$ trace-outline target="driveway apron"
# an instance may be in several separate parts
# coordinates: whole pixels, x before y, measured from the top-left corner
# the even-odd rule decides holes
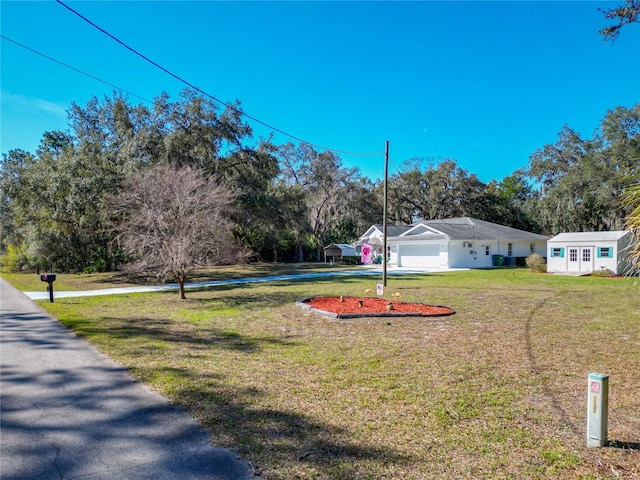
[[[247,465],[231,452],[211,447],[209,435],[188,414],[169,404],[166,398],[152,392],[132,378],[128,372],[95,349],[37,306],[0,277],[0,476],[3,480],[24,479],[125,479],[190,479],[235,480],[252,478]]]

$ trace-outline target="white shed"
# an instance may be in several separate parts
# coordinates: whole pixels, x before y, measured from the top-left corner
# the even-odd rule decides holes
[[[629,231],[605,231],[603,232],[583,232],[561,233],[548,240],[547,245],[548,250],[547,257],[547,271],[551,273],[572,273],[587,274],[594,271],[608,269],[618,275],[622,275],[626,273],[630,266],[627,249],[631,240],[631,235]]]

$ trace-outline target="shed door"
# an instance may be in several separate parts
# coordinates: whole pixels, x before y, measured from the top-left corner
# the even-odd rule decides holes
[[[440,266],[440,249],[439,244],[400,244],[398,250],[399,259],[398,266],[408,267],[437,268]]]
[[[579,252],[579,248],[575,247],[570,247],[568,250],[568,272],[579,272],[580,270]]]
[[[579,272],[592,272],[593,270],[594,257],[593,253],[594,249],[593,247],[580,247],[580,267]]]

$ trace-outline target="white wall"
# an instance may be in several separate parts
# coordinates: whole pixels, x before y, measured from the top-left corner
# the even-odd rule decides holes
[[[425,253],[433,246],[435,242],[423,242],[415,241],[403,243],[391,242],[391,258],[389,264],[396,266],[418,266],[417,263],[426,268],[440,267],[445,268],[484,268],[493,266],[493,255],[508,256],[508,243],[512,243],[512,257],[528,257],[531,253],[531,244],[534,243],[534,252],[544,257],[547,256],[545,240],[504,242],[481,240],[470,240],[466,241],[459,240],[448,242],[438,242],[440,251],[438,259],[434,258],[433,252],[429,255],[420,256],[417,250],[421,246],[425,248]],[[410,259],[406,254],[412,254]]]
[[[397,244],[391,244],[390,247],[391,253],[389,261],[389,264],[392,265],[397,266],[398,264],[398,248]]]
[[[546,240],[524,241],[515,241],[511,242],[505,241],[469,240],[467,241],[458,241],[450,242],[449,247],[449,266],[452,268],[483,268],[493,266],[493,255],[500,255],[514,257],[528,257],[531,253],[531,243],[534,246],[533,251],[546,258]],[[511,255],[509,255],[509,243],[512,243]],[[474,247],[469,247],[470,243]],[[471,251],[476,252],[471,255]]]
[[[604,269],[608,269],[617,274],[623,274],[624,264],[619,265],[621,256],[621,249],[617,241],[583,242],[576,242],[567,241],[563,242],[548,242],[547,265],[547,271],[553,273],[561,273],[565,272],[576,273],[587,273]],[[599,255],[601,248],[610,248],[611,256],[606,258]],[[583,252],[585,249],[590,250],[591,261],[584,261]],[[562,257],[553,257],[553,248],[560,248]],[[573,262],[571,254],[571,249],[575,249],[577,254],[577,259]]]
[[[449,268],[480,268],[491,265],[491,255],[487,260],[485,253],[485,247],[482,245],[490,242],[471,241],[453,241],[449,242]]]

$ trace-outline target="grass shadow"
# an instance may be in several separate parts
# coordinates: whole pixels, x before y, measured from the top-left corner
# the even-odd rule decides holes
[[[358,462],[374,461],[383,464],[408,464],[421,461],[409,455],[400,453],[392,446],[378,448],[353,440],[350,431],[318,421],[309,416],[270,408],[257,408],[253,399],[264,396],[264,392],[254,388],[229,388],[223,379],[212,379],[205,381],[192,370],[185,369],[181,371],[181,386],[172,395],[177,405],[182,406],[199,419],[212,434],[213,443],[232,448],[244,458],[250,459],[257,469],[255,473],[276,472],[286,477],[286,472],[296,472],[309,468],[315,472],[314,478],[357,478],[356,469],[350,474],[344,469],[355,468]],[[297,473],[292,473],[290,478],[298,478]]]
[[[627,450],[640,450],[640,442],[633,442],[613,440],[609,440],[606,445],[606,447]]]
[[[212,327],[200,327],[191,331],[178,331],[169,327],[174,323],[167,320],[160,320],[143,317],[127,318],[125,323],[121,318],[114,318],[106,317],[104,324],[99,325],[94,323],[89,326],[85,324],[77,324],[72,321],[65,322],[79,335],[88,338],[106,335],[118,339],[141,339],[153,343],[161,342],[172,343],[184,343],[189,344],[196,348],[217,348],[248,353],[260,351],[263,345],[294,346],[292,342],[273,337],[250,337]]]

